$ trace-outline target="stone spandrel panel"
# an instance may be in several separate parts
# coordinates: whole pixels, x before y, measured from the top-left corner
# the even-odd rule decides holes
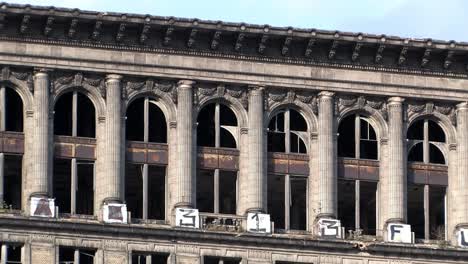
[[[178,264],[199,264],[200,262],[200,257],[196,256],[191,256],[177,255],[175,263]]]
[[[50,247],[44,246],[38,246],[32,245],[31,248],[31,263],[38,264],[48,264],[55,263],[55,248],[51,246]]]
[[[342,258],[337,256],[322,256],[321,255],[319,264],[344,264]]]
[[[348,258],[344,258],[342,263],[345,264],[366,264],[366,262],[360,259],[354,259]]]
[[[128,262],[127,257],[127,252],[125,251],[121,252],[117,251],[105,251],[104,254],[104,263],[121,264],[127,264]]]

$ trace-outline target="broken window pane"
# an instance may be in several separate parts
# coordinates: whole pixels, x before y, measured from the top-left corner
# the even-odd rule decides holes
[[[408,161],[413,162],[423,162],[423,144],[422,142],[414,145],[410,150],[408,157]]]
[[[70,264],[74,263],[74,255],[75,249],[67,247],[59,247],[59,264]]]
[[[307,153],[306,145],[303,139],[300,135],[304,136],[302,132],[307,132],[307,123],[301,114],[295,110],[291,109],[287,109],[283,112],[279,112],[270,120],[268,128],[268,137],[267,144],[268,152],[279,152],[302,153]],[[287,138],[290,145],[286,146],[287,142]]]
[[[441,164],[445,164],[445,159],[443,154],[440,149],[433,144],[431,143],[429,143],[429,161],[430,163]]]
[[[199,112],[197,120],[197,146],[216,147],[237,148],[236,141],[234,135],[236,133],[232,128],[237,126],[237,119],[233,111],[225,105],[218,103],[214,103],[207,105]],[[218,110],[220,115],[216,114]],[[219,136],[219,142],[216,141]]]
[[[164,114],[158,106],[151,100],[149,100],[149,111],[148,130],[148,142],[164,143],[168,142],[167,141],[167,131],[166,120]]]
[[[293,109],[289,109],[290,117],[290,130],[299,131],[307,131],[307,124],[304,118],[300,113]]]
[[[96,118],[94,105],[88,97],[80,93],[77,93],[77,136],[82,137],[95,138],[96,122]]]
[[[424,222],[425,224],[424,217],[424,186],[420,185],[408,184],[407,208],[408,220],[408,224],[410,224],[413,232],[414,232],[416,238],[424,238]]]
[[[445,240],[445,200],[446,188],[442,186],[429,186],[429,196],[430,194],[429,203],[429,211],[430,217],[429,215],[430,227],[430,239],[441,240]]]
[[[5,130],[8,131],[23,132],[23,105],[22,100],[18,93],[14,90],[10,88],[5,88]]]
[[[167,143],[167,129],[166,120],[164,114],[151,98],[148,97],[136,98],[128,107],[126,114],[126,139],[132,141],[145,141],[145,129],[147,129],[147,136],[148,134],[147,142],[162,143]],[[145,101],[147,101],[148,111],[148,117],[146,120],[145,111]],[[147,128],[145,128],[145,123],[147,123]]]
[[[12,209],[17,209],[17,210],[21,209],[21,204],[22,182],[22,156],[10,155],[4,155],[4,199],[5,203],[9,206],[11,205]]]
[[[128,106],[126,114],[126,139],[132,141],[144,141],[144,105],[145,97],[136,99]]]
[[[428,120],[428,127],[429,141],[440,142],[446,142],[445,133],[441,127],[435,122],[431,120]]]
[[[69,247],[65,247],[61,246],[59,248],[59,264],[92,264],[94,263],[94,259],[96,252],[96,250],[88,249],[77,249]],[[77,262],[75,262],[75,253],[77,253]]]
[[[166,264],[169,254],[159,253],[154,253],[136,252],[132,252],[131,256],[132,264]]]
[[[71,213],[71,168],[71,159],[58,159],[54,159],[53,178],[53,193],[56,199],[55,202],[59,209],[59,213]]]
[[[351,180],[343,180],[339,179],[338,182],[338,217],[341,221],[341,225],[347,230],[355,230],[355,188],[355,181]]]
[[[220,171],[219,173],[220,177],[219,182],[219,213],[226,214],[236,214],[236,204],[237,176],[237,172],[227,171]]]
[[[231,126],[237,126],[237,118],[233,111],[227,106],[222,104],[220,104],[220,125]]]
[[[77,179],[78,184],[76,192],[76,213],[79,214],[89,215],[93,215],[94,195],[94,162],[79,161],[77,164],[77,171],[78,181]]]
[[[202,212],[229,214],[236,214],[237,176],[237,172],[231,171],[225,171],[219,170],[219,186],[216,186],[216,171],[210,170],[199,170],[197,176],[197,208]],[[219,212],[215,211],[215,201],[219,200]],[[219,188],[216,190],[220,197],[215,197],[215,188]]]
[[[75,91],[66,93],[60,96],[55,104],[54,111],[54,135],[60,135],[73,136],[73,127],[74,121],[73,110],[75,104],[76,106],[76,127],[75,129],[78,137],[88,137],[93,138],[95,137],[96,123],[95,109],[93,104],[87,96]],[[74,93],[77,97],[76,103],[74,100]]]
[[[339,125],[338,132],[338,156],[341,157],[355,158],[356,154],[355,137],[355,117],[353,114],[352,116],[348,116],[341,121]]]
[[[372,182],[360,181],[360,223],[360,227],[363,231],[363,234],[372,235],[376,235],[376,200],[377,182]]]
[[[269,174],[268,177],[268,188],[267,186],[268,194],[268,211],[271,217],[271,221],[275,223],[274,224],[275,229],[285,229],[285,175],[279,175]]]
[[[214,171],[208,170],[199,170],[197,176],[197,207],[200,212],[214,212]]]
[[[68,93],[64,94],[59,97],[55,104],[54,113],[54,135],[63,135],[72,136],[72,110],[73,92]]]
[[[268,132],[268,142],[267,149],[268,147],[268,152],[285,152],[285,133],[281,132]]]
[[[162,220],[165,219],[165,199],[166,195],[165,190],[165,173],[166,175],[165,167],[155,166],[148,166],[148,219],[158,219]]]
[[[423,140],[424,138],[424,124],[425,120],[417,120],[419,121],[415,121],[408,129],[407,134],[407,138],[411,140]]]
[[[290,208],[290,229],[295,230],[306,230],[307,198],[307,178],[303,177],[291,177],[290,180],[291,195]]]

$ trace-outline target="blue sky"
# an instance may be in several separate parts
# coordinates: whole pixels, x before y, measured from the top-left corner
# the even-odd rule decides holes
[[[429,38],[445,40],[468,41],[468,0],[323,0],[239,0],[235,1],[209,0],[49,0],[16,0],[7,2],[26,4],[77,8],[85,10],[104,11],[145,14],[229,21],[230,22],[243,22],[255,24],[268,24],[274,26],[287,26],[380,34],[393,35],[416,38]]]

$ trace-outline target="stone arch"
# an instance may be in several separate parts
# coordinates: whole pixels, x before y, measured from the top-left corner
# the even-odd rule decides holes
[[[196,112],[194,116],[194,120],[197,120],[200,110],[207,105],[215,102],[218,101],[222,104],[226,105],[228,107],[233,111],[236,116],[238,123],[238,127],[240,128],[247,127],[248,121],[247,113],[241,102],[235,99],[230,97],[215,96],[213,97],[206,97],[201,99],[197,107],[196,108]]]
[[[354,107],[347,108],[340,112],[337,118],[337,129],[338,129],[340,122],[346,117],[350,115],[356,114],[360,114],[368,117],[369,122],[376,131],[377,137],[380,142],[383,139],[388,139],[388,126],[386,120],[381,112],[369,106],[360,107],[356,106]]]
[[[433,121],[441,127],[445,134],[447,140],[446,144],[448,145],[452,144],[456,144],[457,140],[456,139],[456,129],[449,117],[443,114],[435,111],[431,113],[421,113],[413,114],[409,115],[407,122],[407,127],[406,125],[403,132],[406,138],[409,127],[415,122],[421,119],[429,119]],[[443,154],[448,154],[447,152]]]
[[[61,95],[75,90],[83,94],[88,97],[93,104],[95,108],[96,114],[96,119],[102,116],[106,116],[105,105],[105,101],[98,89],[98,88],[85,84],[80,85],[73,84],[61,85],[57,86],[55,92],[51,98],[49,108],[50,112],[54,112],[55,104],[57,102]]]
[[[33,95],[29,88],[29,86],[24,82],[11,77],[7,80],[2,81],[2,85],[3,84],[7,87],[12,89],[19,95],[21,99],[23,104],[24,112],[28,110],[33,110]]]
[[[318,128],[318,123],[317,118],[313,111],[309,105],[298,101],[295,101],[291,103],[286,102],[280,103],[275,103],[270,106],[267,114],[267,118],[264,121],[264,128],[268,127],[270,120],[279,112],[284,109],[289,108],[294,109],[302,115],[306,121],[308,128],[308,133],[316,133]]]

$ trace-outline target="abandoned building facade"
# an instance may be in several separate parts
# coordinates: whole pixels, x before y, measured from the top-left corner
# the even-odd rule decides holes
[[[78,10],[1,3],[0,11],[0,263],[138,263],[241,263],[245,264],[288,263],[318,264],[465,263],[468,259],[468,62],[468,43],[407,39],[389,36],[310,30],[138,15],[90,12]]]

